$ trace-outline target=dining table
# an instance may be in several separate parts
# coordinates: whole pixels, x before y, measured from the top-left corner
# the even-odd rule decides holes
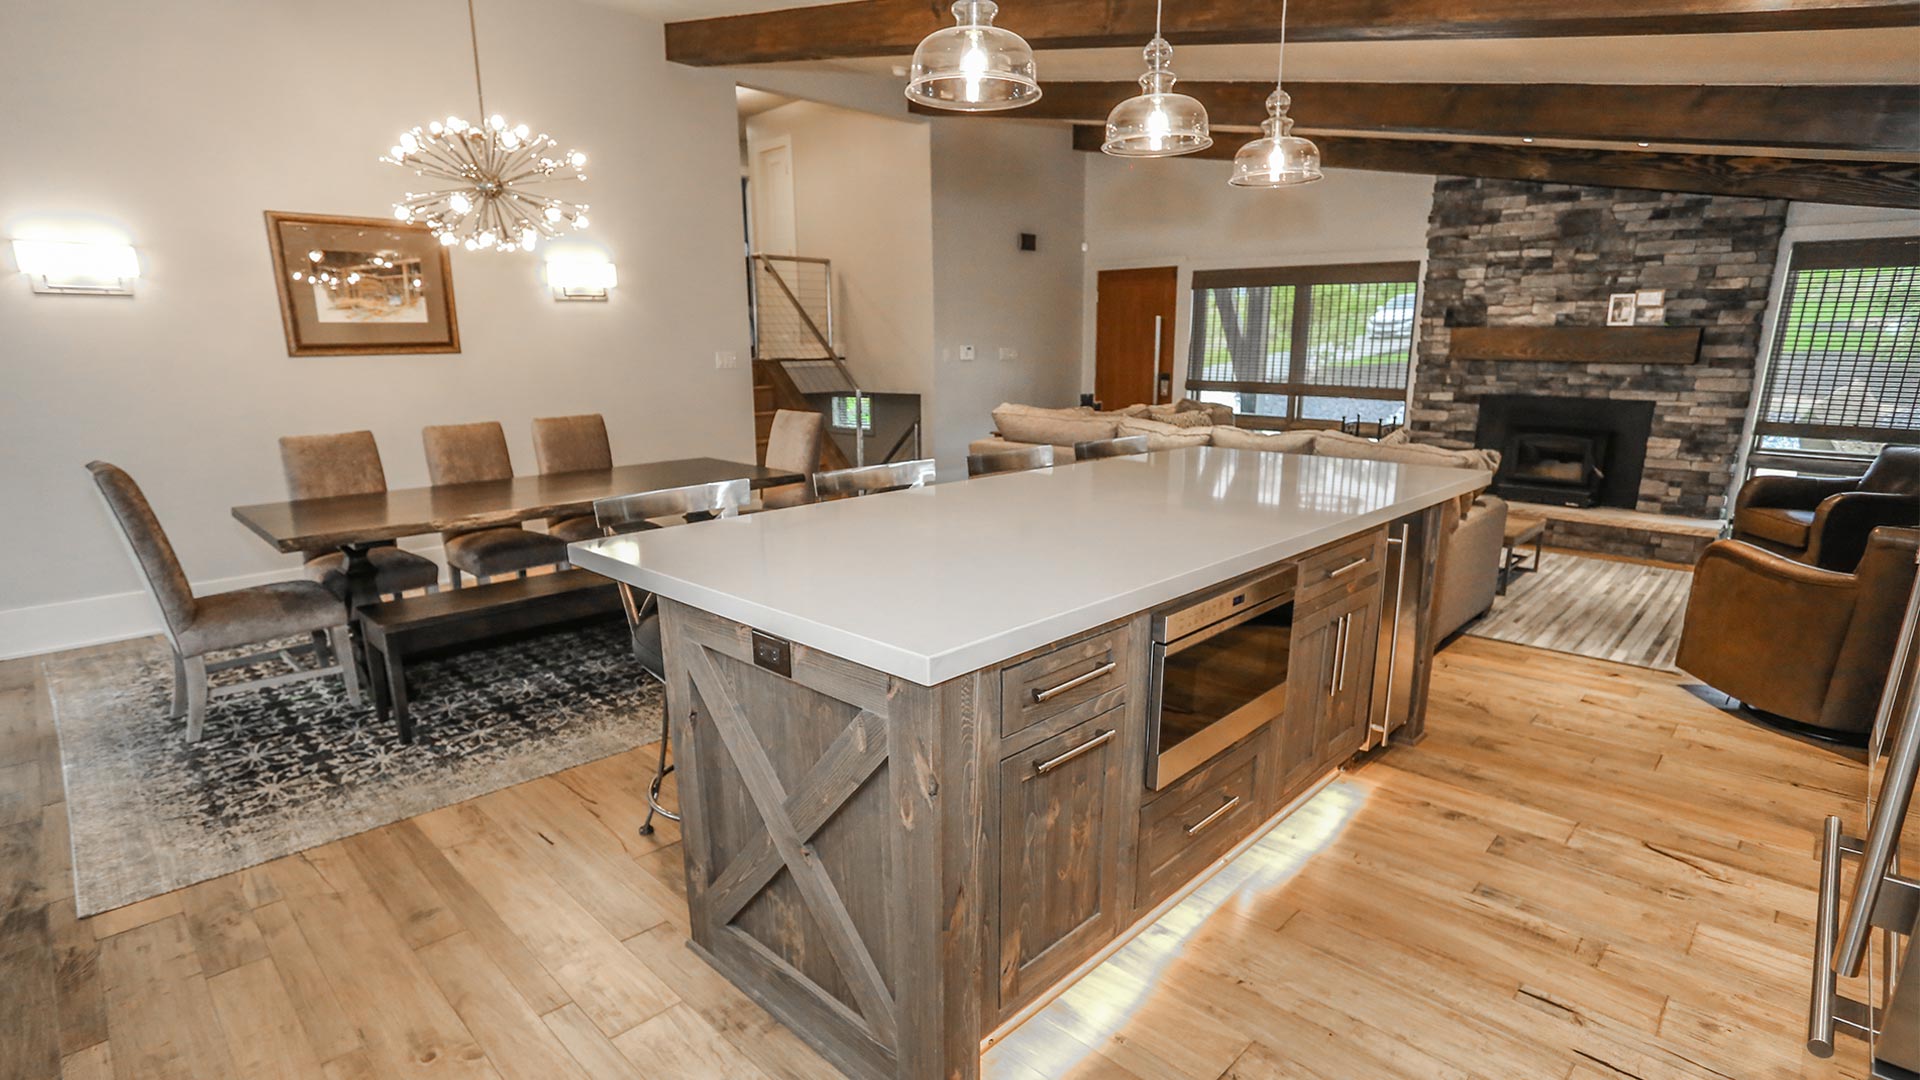
[[[337,547],[346,557],[347,603],[357,656],[361,654],[358,618],[351,618],[361,607],[379,600],[369,549],[410,536],[512,525],[543,518],[563,518],[591,514],[594,502],[604,498],[742,479],[754,489],[804,481],[803,473],[709,457],[700,457],[620,465],[603,469],[515,477],[504,480],[400,488],[373,493],[233,506],[234,519],[279,551],[296,554]]]

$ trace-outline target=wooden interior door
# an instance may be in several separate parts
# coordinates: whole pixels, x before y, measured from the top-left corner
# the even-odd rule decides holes
[[[1174,357],[1174,328],[1177,299],[1177,267],[1100,271],[1097,281],[1096,363],[1095,396],[1106,410],[1142,403],[1155,404],[1170,400]]]

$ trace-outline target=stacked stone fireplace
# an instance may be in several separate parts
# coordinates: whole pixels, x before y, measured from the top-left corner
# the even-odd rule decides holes
[[[1434,193],[1411,425],[1416,435],[1444,444],[1513,450],[1512,432],[1493,422],[1534,400],[1566,414],[1571,434],[1604,432],[1603,446],[1545,440],[1531,449],[1548,458],[1546,471],[1566,481],[1596,453],[1638,459],[1601,467],[1608,474],[1591,494],[1521,494],[1536,502],[1609,506],[1645,513],[1697,519],[1723,517],[1751,395],[1762,326],[1787,205],[1779,201],[1483,179],[1441,178]],[[1543,359],[1471,360],[1450,356],[1452,333],[1462,327],[1605,327],[1609,294],[1664,289],[1664,326],[1702,328],[1697,361],[1683,364],[1557,362]],[[1629,490],[1621,490],[1617,471],[1629,463],[1635,475]],[[1623,409],[1632,415],[1623,428],[1601,415]]]

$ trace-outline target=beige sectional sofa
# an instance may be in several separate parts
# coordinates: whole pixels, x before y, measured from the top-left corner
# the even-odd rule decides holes
[[[1055,409],[1005,403],[993,411],[996,432],[969,445],[970,454],[1045,444],[1054,446],[1057,463],[1073,461],[1073,443],[1131,435],[1147,435],[1151,451],[1204,446],[1476,469],[1486,472],[1489,484],[1500,460],[1497,452],[1488,450],[1453,450],[1413,443],[1403,429],[1377,441],[1332,430],[1265,432],[1234,427],[1230,408],[1187,401],[1169,405],[1103,412],[1084,407]],[[1459,516],[1448,515],[1438,560],[1434,623],[1440,636],[1447,636],[1490,608],[1496,593],[1507,505],[1497,497],[1482,493],[1463,503]]]

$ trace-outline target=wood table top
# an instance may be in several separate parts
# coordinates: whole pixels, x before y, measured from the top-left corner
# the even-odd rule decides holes
[[[234,506],[233,517],[282,552],[301,552],[349,544],[388,541],[414,535],[516,524],[529,520],[591,513],[593,502],[601,498],[744,478],[756,489],[805,479],[800,473],[711,458],[691,458],[618,466],[611,469],[516,477],[509,480],[397,489],[382,493]]]

